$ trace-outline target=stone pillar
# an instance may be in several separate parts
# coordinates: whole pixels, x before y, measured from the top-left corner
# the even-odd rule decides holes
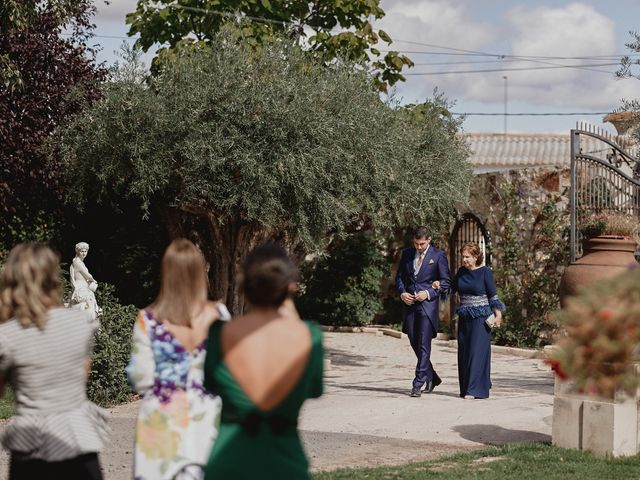
[[[617,395],[615,399],[607,399],[575,393],[572,382],[568,381],[562,381],[556,378],[554,392],[554,404],[552,426],[552,442],[555,446],[589,451],[597,455],[628,456],[640,453],[639,419],[640,419],[638,396],[630,397],[623,395]]]

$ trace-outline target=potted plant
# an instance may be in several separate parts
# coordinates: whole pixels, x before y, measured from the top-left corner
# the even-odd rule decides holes
[[[622,455],[634,455],[640,452],[639,443],[639,394],[640,378],[639,374],[640,316],[640,269],[637,265],[619,275],[596,283],[593,288],[581,289],[578,295],[568,298],[565,307],[557,314],[564,327],[564,332],[552,349],[547,361],[556,373],[556,382],[552,430],[553,443],[561,447],[585,449],[601,454]]]
[[[582,237],[583,256],[567,267],[562,277],[560,285],[560,303],[564,307],[567,297],[576,293],[579,287],[586,286],[592,282],[611,277],[623,272],[630,265],[636,263],[634,254],[638,243],[639,221],[634,216],[621,213],[605,214],[599,213],[592,216],[583,223],[580,229],[580,233]]]

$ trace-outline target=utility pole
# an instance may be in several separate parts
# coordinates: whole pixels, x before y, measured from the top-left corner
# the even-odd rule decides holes
[[[506,75],[502,77],[504,80],[504,134],[506,137],[507,131],[507,116],[508,108],[507,110],[508,102],[508,78]]]

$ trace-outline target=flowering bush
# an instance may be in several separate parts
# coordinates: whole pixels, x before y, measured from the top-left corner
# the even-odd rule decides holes
[[[620,213],[611,213],[609,214],[599,213],[593,215],[586,220],[580,228],[580,232],[584,238],[591,238],[603,235],[615,235],[635,239],[637,242],[639,238],[639,222],[633,216]]]
[[[578,295],[567,300],[567,306],[558,315],[559,319],[564,325],[566,333],[559,340],[548,362],[560,379],[571,379],[577,388],[581,392],[613,398],[615,392],[621,390],[631,394],[640,386],[640,378],[634,362],[640,361],[638,356],[640,340],[640,268],[636,268],[617,276],[606,280],[588,289],[582,290]]]

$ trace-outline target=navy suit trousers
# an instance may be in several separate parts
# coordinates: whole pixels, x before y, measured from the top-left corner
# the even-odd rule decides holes
[[[432,380],[435,373],[430,359],[431,349],[431,344],[433,336],[433,326],[428,316],[423,313],[422,309],[418,308],[412,308],[405,311],[404,324],[403,330],[408,336],[412,347],[417,358],[417,362],[415,372],[415,377],[413,381],[413,388],[417,389],[421,388],[424,384]]]

